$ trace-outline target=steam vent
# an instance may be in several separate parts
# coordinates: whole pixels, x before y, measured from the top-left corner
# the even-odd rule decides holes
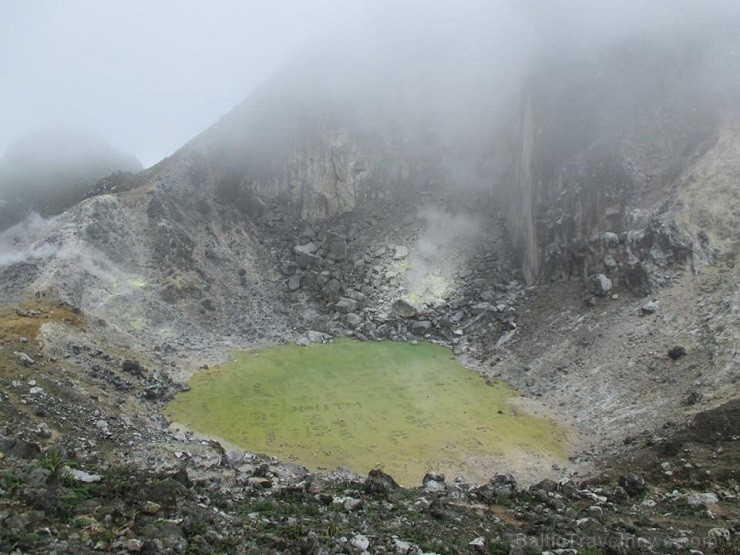
[[[1,9],[0,129],[0,554],[338,554],[692,555],[740,553],[740,269],[740,3],[727,0],[596,0],[419,2],[243,2],[114,4],[79,0],[45,4],[6,0]]]

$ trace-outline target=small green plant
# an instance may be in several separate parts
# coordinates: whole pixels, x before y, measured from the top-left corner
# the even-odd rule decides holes
[[[498,541],[493,541],[488,544],[487,551],[489,555],[507,555],[511,552],[511,547],[509,543],[501,540],[496,540]]]
[[[52,447],[45,450],[38,456],[37,463],[39,467],[49,470],[51,474],[56,476],[61,469],[64,463],[66,458],[61,451]]]
[[[19,469],[9,468],[0,477],[0,483],[4,489],[13,491],[21,486],[25,483],[27,473],[24,471]]]
[[[341,524],[339,520],[336,516],[332,516],[326,523],[323,530],[321,535],[325,539],[332,539],[339,536],[341,532]]]
[[[260,498],[254,500],[249,506],[249,511],[259,513],[264,516],[277,516],[280,512],[278,504],[274,501],[270,499]]]

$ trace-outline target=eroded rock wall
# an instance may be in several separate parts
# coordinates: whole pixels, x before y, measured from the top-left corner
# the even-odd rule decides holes
[[[687,173],[712,149],[725,124],[718,114],[727,107],[705,90],[697,79],[698,65],[687,51],[662,51],[641,59],[633,48],[624,48],[580,63],[552,68],[533,76],[508,127],[502,135],[499,150],[508,160],[508,171],[494,186],[506,207],[507,223],[523,277],[529,283],[584,279],[600,272],[644,295],[650,290],[649,268],[708,256],[705,241],[674,223],[672,209]]]

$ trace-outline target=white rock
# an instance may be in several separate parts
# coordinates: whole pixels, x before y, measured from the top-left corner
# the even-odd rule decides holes
[[[310,345],[310,341],[307,337],[303,336],[296,341],[296,345],[301,346],[306,346]]]
[[[312,242],[310,242],[305,245],[301,245],[295,246],[293,250],[295,254],[299,254],[303,253],[308,254],[314,254],[319,248]]]
[[[400,555],[406,555],[410,551],[412,547],[411,543],[394,538],[393,543],[395,552]]]
[[[25,353],[23,352],[15,352],[14,354],[18,357],[21,363],[27,366],[33,365],[35,362],[32,358]]]
[[[361,534],[356,534],[350,541],[351,545],[361,550],[365,551],[369,547],[370,543],[369,539],[365,536]]]
[[[468,545],[477,549],[481,549],[482,550],[485,546],[485,538],[481,536],[475,538],[471,541],[470,541]]]
[[[687,502],[690,507],[694,508],[698,508],[704,506],[718,503],[719,501],[718,497],[713,493],[707,492],[709,493],[700,493],[692,494],[687,497]]]
[[[86,483],[92,483],[101,481],[102,477],[96,474],[91,474],[81,470],[75,469],[69,467],[65,467],[65,475],[79,482]]]

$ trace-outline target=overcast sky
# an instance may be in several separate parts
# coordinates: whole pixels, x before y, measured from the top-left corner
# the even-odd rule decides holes
[[[137,156],[146,167],[167,156],[218,119],[284,63],[318,40],[326,48],[349,49],[363,46],[372,49],[382,37],[409,33],[409,37],[438,34],[447,40],[468,37],[474,52],[477,38],[502,35],[497,47],[504,58],[521,48],[546,47],[572,38],[591,41],[646,28],[676,25],[718,10],[740,12],[740,0],[265,0],[0,0],[0,154],[12,139],[40,127],[71,123],[104,136],[113,146]]]
[[[13,138],[42,126],[73,123],[105,136],[113,146],[136,155],[147,166],[168,155],[216,120],[306,43],[336,27],[350,24],[358,9],[348,9],[352,2],[338,0],[204,1],[178,0],[32,0],[2,0],[0,10],[0,153]]]

